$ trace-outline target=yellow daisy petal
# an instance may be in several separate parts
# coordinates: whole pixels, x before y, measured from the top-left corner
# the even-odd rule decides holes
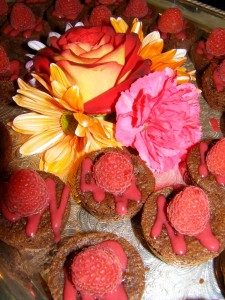
[[[117,33],[126,33],[129,28],[128,24],[120,17],[119,16],[116,20],[113,16],[112,18],[111,16],[110,21],[114,29]]]
[[[60,67],[55,64],[51,64],[50,67],[50,80],[52,81],[56,81],[60,83],[62,85],[67,89],[71,86],[71,85],[65,74],[61,69]]]
[[[34,135],[26,142],[20,147],[20,153],[25,156],[36,154],[42,152],[58,143],[65,135],[62,131],[54,130],[53,131],[49,130],[50,131],[45,131],[39,134]]]

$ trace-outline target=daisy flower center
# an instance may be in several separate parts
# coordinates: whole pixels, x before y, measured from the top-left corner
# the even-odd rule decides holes
[[[75,135],[75,131],[77,127],[78,123],[76,119],[74,118],[73,113],[69,111],[65,111],[62,115],[61,119],[61,123],[62,129],[63,130],[65,134],[71,135]]]

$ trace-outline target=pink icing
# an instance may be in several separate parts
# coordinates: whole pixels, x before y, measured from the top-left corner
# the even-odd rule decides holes
[[[199,146],[200,156],[200,162],[201,160],[199,167],[199,175],[204,178],[208,176],[208,170],[205,159],[205,155],[208,149],[208,144],[204,142],[200,142]]]
[[[214,118],[210,118],[210,123],[212,128],[215,132],[219,132],[220,128],[219,127],[218,121]]]
[[[202,55],[203,56],[209,60],[211,60],[213,57],[213,55],[209,54],[206,50],[205,42],[201,40],[202,41],[199,41],[197,45],[196,52],[198,55]]]
[[[126,271],[127,263],[127,257],[124,251],[118,248],[121,248],[116,246],[118,245],[121,246],[115,241],[108,240],[98,244],[102,247],[107,247],[111,249],[118,257],[121,263],[122,272]],[[122,300],[128,300],[128,297],[124,287],[123,283],[121,283],[110,293],[108,293],[97,299],[102,300],[113,300],[117,299]],[[76,300],[77,291],[75,287],[70,280],[66,269],[64,269],[65,280],[64,283],[63,299],[66,300],[70,299],[71,300]],[[94,300],[97,298],[94,296],[90,296],[86,295],[81,292],[80,292],[82,300]]]
[[[219,92],[223,92],[225,88],[225,82],[221,79],[220,70],[218,66],[214,71],[212,77],[217,91]]]
[[[82,192],[89,192],[89,191],[93,193],[93,197],[96,202],[101,202],[105,200],[105,191],[101,188],[97,186],[92,174],[92,170],[93,164],[92,160],[90,158],[86,158],[83,162],[82,164],[81,175],[80,187]],[[131,185],[126,189],[122,195],[114,194],[113,193],[114,200],[116,204],[116,210],[119,215],[123,215],[127,213],[128,201],[129,200],[131,200],[139,202],[141,201],[141,193],[139,189],[137,188],[136,184],[136,180],[134,176],[131,182]],[[89,176],[90,183],[86,183],[86,177]]]
[[[65,186],[61,196],[61,200],[59,208],[57,208],[56,191],[55,181],[50,178],[46,179],[46,180],[49,196],[49,200],[46,207],[40,213],[33,215],[27,217],[27,222],[25,231],[27,236],[32,237],[36,235],[42,216],[49,204],[51,220],[51,227],[54,234],[54,241],[59,243],[60,237],[60,232],[62,220],[63,215],[69,198],[69,192],[70,194],[69,187]],[[20,220],[20,216],[16,215],[9,211],[3,201],[1,201],[1,209],[3,214],[6,219],[12,222],[16,222],[16,221]]]
[[[157,239],[157,238],[161,233],[163,225],[165,226],[171,243],[172,248],[175,254],[180,255],[182,255],[186,253],[186,244],[184,239],[184,235],[181,234],[175,231],[174,230],[170,224],[167,218],[166,210],[167,204],[166,198],[162,195],[160,195],[157,200],[157,214],[155,222],[153,226],[152,227],[151,232],[150,234],[151,238]],[[220,245],[218,241],[214,236],[211,230],[209,222],[208,223],[205,229],[199,234],[195,236],[196,240],[197,238],[201,244],[210,251],[214,252],[218,251]]]

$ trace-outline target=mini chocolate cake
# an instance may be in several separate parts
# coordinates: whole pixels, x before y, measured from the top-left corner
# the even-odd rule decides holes
[[[225,135],[225,112],[221,115],[220,122],[220,128],[223,135],[224,137]]]
[[[223,90],[218,90],[216,83],[214,79],[214,75],[215,71],[218,66],[217,64],[210,64],[205,70],[202,76],[201,83],[202,93],[209,106],[214,109],[222,112],[225,111],[225,88],[221,89]],[[225,86],[225,83],[222,84]]]
[[[0,135],[1,139],[0,148],[0,181],[2,181],[4,177],[5,172],[8,164],[11,158],[12,147],[12,143],[11,139],[10,134],[7,128],[4,124],[5,123],[0,122]]]
[[[39,213],[25,217],[21,217],[12,221],[8,219],[8,215],[10,218],[10,211],[8,207],[7,218],[4,216],[5,207],[5,201],[8,190],[7,187],[3,189],[3,198],[1,203],[0,224],[0,239],[7,244],[18,249],[21,254],[25,259],[30,260],[31,264],[36,268],[40,265],[44,263],[48,253],[60,239],[60,234],[63,230],[69,217],[70,211],[70,200],[67,201],[65,185],[58,177],[52,174],[43,172],[39,172],[41,176],[44,180],[49,180],[55,185],[54,190],[56,187],[56,207],[49,202],[48,206],[43,210],[40,216],[39,223],[37,218]],[[54,191],[52,196],[46,199],[54,198]],[[54,217],[58,219],[53,220]],[[63,202],[63,205],[59,205]],[[37,225],[37,231],[35,230]],[[33,218],[31,222],[31,217]]]
[[[141,300],[144,289],[145,276],[143,263],[139,254],[135,248],[125,239],[114,234],[106,232],[95,232],[91,233],[78,234],[73,237],[69,238],[68,241],[61,245],[54,257],[48,273],[48,278],[47,282],[53,298],[55,300],[63,300],[63,293],[65,278],[65,273],[64,269],[68,270],[68,260],[71,264],[73,257],[78,254],[82,249],[89,249],[86,247],[94,246],[97,244],[107,241],[115,241],[119,243],[122,247],[125,254],[127,258],[127,264],[126,269],[123,275],[123,285],[129,300]],[[119,297],[114,299],[120,299]]]
[[[189,179],[191,183],[201,188],[212,195],[217,195],[222,200],[219,200],[225,204],[225,188],[223,184],[223,181],[225,182],[225,177],[219,184],[219,176],[217,176],[210,171],[207,165],[207,159],[206,161],[207,156],[210,151],[219,141],[217,140],[205,140],[194,146],[189,152],[187,158],[187,170]],[[217,161],[222,165],[222,163],[225,159],[223,150],[221,148],[221,153],[218,157]],[[214,163],[216,164],[216,160]]]
[[[213,264],[214,262],[214,272],[219,286],[224,297],[225,297],[225,249],[219,256],[215,258]]]
[[[210,241],[215,240],[217,241],[217,251],[213,252],[209,251],[206,247],[201,244],[197,238],[198,237],[180,234],[172,227],[168,219],[168,214],[163,221],[163,225],[159,221],[159,216],[165,213],[170,202],[180,191],[179,189],[173,189],[171,186],[157,191],[150,196],[144,205],[141,223],[144,237],[149,247],[150,251],[167,264],[176,265],[182,267],[199,265],[219,255],[225,247],[225,206],[217,195],[208,195],[210,214],[209,224],[212,231]],[[178,247],[184,244],[187,251],[179,254],[174,253],[181,248]],[[158,199],[166,199],[166,207],[162,206]],[[176,239],[176,245],[172,243],[172,239]],[[160,231],[155,227],[160,226]],[[169,238],[169,233],[173,237]],[[209,239],[205,237],[206,242]],[[156,231],[158,236],[155,236]]]
[[[97,218],[107,221],[120,221],[132,218],[142,207],[147,198],[154,190],[155,184],[155,180],[153,175],[149,169],[138,155],[130,154],[127,150],[118,148],[106,148],[90,153],[81,164],[76,175],[75,184],[77,193],[82,206],[93,215]],[[92,166],[90,166],[90,170],[86,173],[82,169],[85,163],[89,161],[91,165],[95,165],[103,155],[115,153],[120,156],[124,156],[128,159],[132,169],[131,174],[133,183],[129,183],[128,188],[121,192],[116,193],[108,192],[102,188],[98,187],[95,180],[92,175]],[[96,200],[94,195],[90,188],[91,187],[90,183],[93,183],[96,188],[99,189],[102,194],[101,200]],[[108,168],[109,173],[108,178],[113,177],[109,174],[117,171],[116,169],[112,170]],[[84,182],[86,186],[86,191],[82,190],[82,182]],[[135,196],[136,192],[140,198],[135,200]]]

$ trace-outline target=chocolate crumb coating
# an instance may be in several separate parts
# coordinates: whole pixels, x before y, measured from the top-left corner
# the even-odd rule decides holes
[[[214,109],[222,112],[225,111],[225,92],[223,91],[221,92],[216,89],[215,86],[213,79],[214,66],[211,63],[205,70],[202,76],[201,84],[202,86],[202,91],[204,99],[206,100],[210,107]]]
[[[154,177],[152,173],[138,155],[130,154],[127,150],[123,150],[119,148],[106,148],[91,153],[86,157],[89,157],[93,162],[97,161],[99,157],[108,152],[127,153],[131,158],[134,170],[134,174],[136,179],[136,184],[142,195],[142,198],[140,202],[129,200],[128,203],[128,212],[124,215],[119,215],[116,211],[116,207],[113,195],[107,192],[105,194],[105,199],[100,203],[94,200],[92,192],[82,192],[80,188],[81,174],[81,166],[80,166],[76,175],[75,184],[77,193],[83,207],[93,215],[97,218],[102,220],[109,221],[119,221],[126,220],[131,218],[140,211],[143,205],[150,194],[154,191],[155,185],[155,181]]]
[[[107,240],[113,240],[119,242],[123,248],[128,259],[128,264],[124,275],[124,279],[123,283],[128,296],[128,300],[141,300],[145,285],[145,275],[144,266],[141,257],[137,251],[127,240],[112,233],[104,232],[94,232],[90,233],[83,233],[77,234],[69,239],[64,243],[62,243],[54,257],[48,273],[48,285],[54,300],[63,300],[64,274],[63,268],[68,256],[73,252],[81,251],[83,249],[87,247],[92,246]]]
[[[11,158],[12,148],[12,141],[10,135],[10,134],[7,128],[2,121],[1,123],[0,121],[0,135],[1,139],[0,146],[0,182],[1,180],[3,175]]]
[[[151,195],[144,205],[142,217],[141,221],[141,225],[143,232],[144,237],[148,245],[151,252],[157,257],[168,264],[175,265],[181,267],[195,266],[205,262],[216,257],[222,252],[225,247],[225,206],[217,196],[217,195],[212,196],[212,195],[207,194],[208,196],[210,209],[210,224],[213,234],[217,239],[220,243],[220,249],[216,252],[211,252],[206,248],[200,244],[199,240],[194,237],[189,236],[185,235],[185,241],[187,246],[187,250],[186,254],[182,255],[176,255],[172,249],[170,239],[167,233],[165,226],[163,226],[161,234],[155,239],[151,238],[150,234],[153,225],[154,225],[157,213],[157,200],[159,195],[164,195],[167,200],[171,198],[171,194],[174,192],[172,187],[167,187],[156,192]]]
[[[25,231],[27,219],[23,218],[15,222],[11,222],[6,219],[0,212],[0,239],[7,244],[14,247],[18,249],[25,259],[30,260],[33,265],[38,265],[44,263],[45,258],[48,253],[55,245],[54,240],[54,235],[51,226],[50,214],[50,210],[51,209],[47,208],[42,216],[36,235],[33,237],[28,237]],[[41,176],[44,178],[51,178],[55,181],[57,189],[56,196],[57,194],[57,202],[59,206],[62,192],[65,185],[58,177],[50,173],[40,172]],[[69,217],[70,211],[70,202],[69,199],[62,219],[61,232],[64,228],[66,224]]]

